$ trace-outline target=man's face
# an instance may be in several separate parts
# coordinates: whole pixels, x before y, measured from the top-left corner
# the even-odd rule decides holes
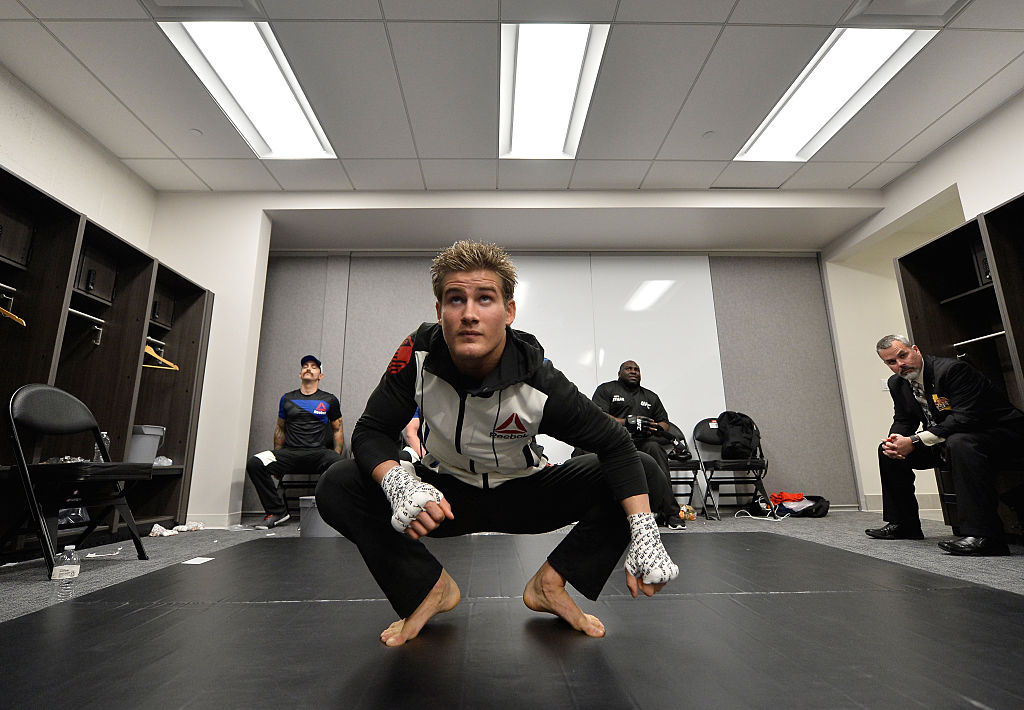
[[[502,294],[500,277],[492,270],[478,270],[470,272],[456,272],[446,277],[442,286],[442,299],[436,306],[438,320],[453,360],[458,368],[467,374],[484,375],[497,365],[505,344],[505,328],[513,322],[516,310],[514,299],[505,304]]]
[[[316,365],[316,363],[310,360],[301,365],[300,374],[301,381],[308,384],[314,384],[319,382],[323,376],[320,367]]]
[[[916,378],[923,366],[923,357],[917,346],[909,346],[895,339],[889,348],[878,351],[880,358],[894,373],[906,379]]]
[[[633,361],[625,361],[620,367],[618,374],[619,380],[627,384],[634,386],[639,385],[641,380],[641,376],[640,369],[637,363]]]

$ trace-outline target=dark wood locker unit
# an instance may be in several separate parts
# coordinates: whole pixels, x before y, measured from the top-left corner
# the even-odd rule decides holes
[[[135,424],[157,423],[167,427],[167,443],[162,451],[177,463],[131,491],[139,523],[174,524],[185,521],[213,299],[213,294],[178,274],[135,247],[13,175],[0,168],[0,306],[26,323],[0,315],[0,395],[5,407],[15,389],[32,381],[55,385],[84,400],[110,435],[112,459],[123,460]],[[5,433],[0,438],[0,559],[24,559],[40,555],[35,537],[13,528],[25,508],[17,474],[8,469],[15,462]],[[145,346],[158,341],[161,351],[181,365],[173,377],[145,366],[151,362]],[[92,441],[85,437],[60,451],[48,450],[46,441],[34,451],[36,460],[67,454],[91,457]],[[97,532],[96,543],[121,535],[124,523],[112,516]]]
[[[0,399],[5,407],[14,391],[23,384],[34,382],[52,384],[56,366],[56,354],[67,315],[70,275],[67,266],[73,262],[84,227],[84,218],[76,212],[31,187],[7,172],[0,170],[0,207],[31,228],[33,245],[24,264],[8,259],[0,259],[0,306],[25,322],[24,326],[9,317],[0,317]],[[0,438],[0,465],[13,463],[6,434]]]
[[[111,439],[110,453],[113,460],[123,460],[131,432],[139,378],[139,369],[148,320],[149,303],[156,273],[156,260],[91,222],[87,221],[59,357],[55,385],[71,393],[87,404]],[[96,278],[102,289],[87,291],[81,287],[84,267],[108,273]],[[90,453],[93,447],[86,434],[82,436],[82,448]]]
[[[214,295],[161,264],[157,268],[154,303],[161,304],[150,312],[146,342],[149,349],[144,355],[134,424],[139,425],[156,425],[165,427],[164,440],[158,454],[172,460],[172,466],[156,468],[153,481],[137,487],[130,501],[137,515],[148,518],[174,510],[174,519],[183,523],[187,509],[197,425]],[[166,314],[172,314],[173,321],[163,319]]]
[[[1021,368],[1024,328],[1024,195],[989,211],[895,260],[896,272],[910,337],[927,354],[964,359],[983,372],[998,386],[1002,386],[1011,402],[1024,410],[1024,375]],[[956,523],[956,497],[949,472],[935,470],[944,520],[953,527]],[[1011,500],[1015,497],[1013,490],[1024,483],[1024,472],[1005,472],[998,476],[997,489]],[[1000,512],[1007,532],[1020,537],[1021,524],[1017,513],[1001,503]]]

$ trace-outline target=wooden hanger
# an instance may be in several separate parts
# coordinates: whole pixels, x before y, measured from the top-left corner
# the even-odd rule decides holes
[[[166,369],[175,371],[179,371],[181,369],[177,365],[158,354],[151,345],[146,345],[144,350],[145,354],[154,358],[163,364],[157,365],[153,365],[143,364],[143,367],[147,367],[155,369]]]
[[[0,307],[0,315],[13,320],[22,326],[26,326],[26,322],[21,318],[7,309]]]

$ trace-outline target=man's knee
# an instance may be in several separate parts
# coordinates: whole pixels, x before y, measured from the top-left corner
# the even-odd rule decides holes
[[[260,455],[253,455],[247,460],[245,468],[247,474],[251,476],[255,472],[259,472],[265,469],[265,463],[260,457]]]
[[[329,466],[319,478],[315,490],[315,496],[318,510],[324,519],[330,522],[331,513],[343,507],[347,501],[352,499],[355,485],[358,479],[362,475],[353,459],[338,461]]]

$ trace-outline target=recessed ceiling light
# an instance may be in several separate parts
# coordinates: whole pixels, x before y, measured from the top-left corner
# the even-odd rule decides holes
[[[835,30],[736,156],[735,160],[758,161],[807,161],[844,125],[938,32],[930,30],[840,28]]]
[[[514,159],[569,159],[575,157],[594,87],[610,25],[562,24],[503,24],[501,38],[501,68],[499,110],[499,157]]]
[[[267,22],[208,21],[204,22],[163,22],[159,25],[257,155],[263,159],[308,159],[336,157]]]

